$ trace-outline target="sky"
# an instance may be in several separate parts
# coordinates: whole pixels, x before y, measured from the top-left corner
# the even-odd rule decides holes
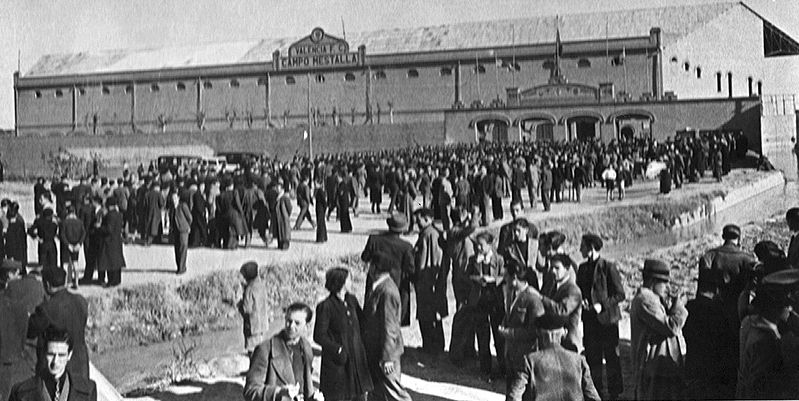
[[[713,0],[441,0],[108,0],[5,0],[0,15],[0,129],[12,129],[14,123],[13,74],[19,64],[23,73],[29,70],[42,55],[48,54],[126,48],[140,48],[279,37],[302,37],[318,25],[333,34],[341,34],[342,20],[347,33],[387,28],[403,28],[469,21],[515,18],[605,10],[638,8],[668,4],[694,4]],[[799,40],[799,0],[746,0],[747,4],[786,33]],[[775,71],[796,71],[799,67],[798,57],[778,62]],[[799,93],[799,81],[782,90],[786,93]]]

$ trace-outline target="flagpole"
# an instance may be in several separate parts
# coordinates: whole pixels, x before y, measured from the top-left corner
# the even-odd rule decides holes
[[[627,96],[629,96],[628,89],[627,76],[626,55],[626,49],[627,48],[623,47],[622,54],[622,63],[624,75],[624,91]]]
[[[475,52],[475,67],[474,72],[476,75],[476,79],[478,95],[478,99],[481,103],[482,102],[481,89],[480,84],[479,63],[478,55]]]
[[[610,82],[609,73],[609,66],[610,62],[609,55],[609,20],[607,16],[606,18],[606,42],[605,40],[606,48],[606,59],[605,66],[606,82]]]
[[[515,82],[516,60],[515,47],[515,25],[512,25],[512,63],[511,67],[512,81],[512,87],[514,88],[516,87]]]
[[[309,153],[309,157],[312,161],[313,157],[313,128],[311,112],[311,85],[310,72],[306,73],[307,79],[307,98],[308,120],[308,131]]]

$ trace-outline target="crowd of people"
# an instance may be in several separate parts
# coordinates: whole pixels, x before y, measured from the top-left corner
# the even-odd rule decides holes
[[[86,300],[66,288],[99,281],[111,286],[120,284],[123,242],[137,240],[146,245],[167,241],[174,243],[178,275],[186,271],[186,250],[197,245],[228,249],[251,246],[254,230],[266,245],[288,250],[293,229],[300,229],[306,220],[317,230],[317,242],[326,242],[326,224],[334,213],[343,233],[351,231],[361,195],[369,199],[372,213],[383,213],[382,194],[389,194],[387,231],[370,235],[360,258],[369,265],[363,307],[352,293],[350,273],[345,267],[328,270],[324,284],[330,295],[315,308],[296,302],[285,309],[285,329],[268,339],[268,295],[255,262],[242,266],[241,273],[247,284],[239,308],[244,318],[245,345],[252,359],[244,391],[245,399],[410,400],[399,379],[404,348],[401,327],[411,325],[411,297],[414,293],[423,352],[438,358],[446,350],[442,320],[452,315],[452,330],[448,356],[455,365],[476,358],[484,381],[505,380],[508,400],[552,399],[617,399],[624,391],[619,346],[619,325],[625,290],[616,264],[602,257],[602,236],[588,232],[580,239],[581,264],[565,254],[566,236],[556,231],[542,233],[523,216],[525,206],[549,211],[553,202],[581,202],[583,188],[598,184],[610,190],[629,187],[654,161],[665,165],[659,176],[678,188],[686,181],[695,182],[710,168],[719,180],[746,148],[741,136],[683,138],[662,142],[635,140],[602,144],[597,142],[458,145],[307,158],[282,163],[272,160],[253,161],[234,174],[216,173],[199,166],[182,166],[175,171],[126,171],[119,180],[86,178],[71,189],[65,177],[49,185],[42,179],[34,186],[36,219],[28,228],[19,214],[19,204],[4,198],[0,303],[0,357],[4,362],[0,398],[25,399],[23,393],[38,385],[54,400],[65,392],[82,394],[69,399],[93,399],[84,334],[88,312]],[[725,244],[700,258],[697,298],[687,303],[685,293],[669,284],[672,267],[657,259],[644,262],[642,286],[630,303],[634,399],[727,398],[776,398],[795,396],[796,348],[791,348],[799,323],[793,309],[799,277],[799,240],[793,238],[787,253],[769,241],[759,243],[752,256],[740,247],[740,228],[728,225],[723,232]],[[318,392],[311,378],[311,346],[304,334],[315,317],[313,340],[323,348]],[[496,238],[484,228],[493,220],[504,220],[503,201],[509,195],[511,222],[502,226]],[[27,264],[26,235],[38,239],[38,264]],[[799,233],[799,209],[791,209],[785,218],[793,234]],[[83,279],[78,281],[75,263],[82,248],[86,262]],[[456,307],[450,311],[446,295],[451,285]],[[289,219],[295,201],[300,212],[293,225]],[[414,245],[401,237],[418,231]],[[527,205],[520,193],[527,189]]]

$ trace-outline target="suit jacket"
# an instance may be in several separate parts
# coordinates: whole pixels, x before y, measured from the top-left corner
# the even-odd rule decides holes
[[[506,350],[509,365],[512,369],[520,367],[523,356],[535,350],[537,344],[536,329],[536,321],[546,313],[542,302],[542,298],[537,291],[528,286],[526,290],[519,293],[511,303],[509,307],[509,311],[504,318],[503,324],[509,331],[505,334]]]
[[[28,274],[20,279],[8,282],[4,292],[12,302],[16,302],[21,304],[28,315],[32,314],[39,305],[45,300],[46,296],[43,283],[40,276],[32,274]]]
[[[188,205],[184,202],[179,202],[175,209],[173,213],[173,221],[172,228],[177,232],[183,234],[189,233],[193,219],[191,212]]]
[[[383,263],[390,263],[390,276],[399,290],[401,298],[401,323],[404,327],[410,325],[410,283],[414,280],[416,273],[416,269],[414,263],[414,250],[412,245],[400,238],[398,234],[388,232],[380,234],[370,235],[361,257],[363,261],[369,263],[374,255],[380,253],[386,256],[387,260]],[[371,275],[367,275],[365,294],[364,299],[367,299],[372,287],[372,280]]]
[[[581,320],[582,309],[581,305],[582,299],[582,295],[579,288],[572,279],[570,279],[558,288],[554,282],[547,285],[543,292],[542,302],[547,315],[561,319],[566,318],[567,322],[565,327],[568,332],[561,342],[564,348],[580,353],[583,347]]]
[[[589,308],[582,316],[583,321],[592,320],[592,322],[598,319],[603,324],[617,324],[621,316],[618,305],[626,298],[625,290],[621,282],[621,277],[615,264],[603,258],[596,260],[596,266],[594,270],[593,275],[589,280],[590,284],[590,291],[586,291],[578,281],[583,298],[588,299],[588,295],[592,304],[599,303],[603,306],[599,317],[593,308]],[[577,274],[579,279],[581,275],[586,274],[590,262],[584,262],[580,266]]]
[[[34,376],[25,381],[18,383],[13,387],[9,401],[49,401],[45,396],[43,391],[44,385],[43,380],[38,376]],[[97,391],[95,382],[91,380],[67,373],[69,374],[69,392],[68,401],[97,401]]]
[[[459,305],[465,302],[468,296],[471,285],[467,273],[469,259],[474,255],[474,242],[470,236],[476,229],[472,226],[468,226],[454,225],[448,233],[444,253],[444,264],[449,265],[452,272],[452,285],[457,305]]]
[[[440,244],[441,239],[439,231],[431,224],[420,233],[414,249],[415,253],[415,264],[417,271],[417,276],[414,284],[417,300],[417,319],[421,321],[435,321],[437,312],[442,318],[448,315],[447,295],[447,277],[449,273],[449,266],[443,265],[443,251]]]
[[[375,289],[371,291],[365,302],[364,308],[363,341],[370,368],[376,367],[378,362],[399,361],[404,349],[403,339],[400,327],[400,314],[401,310],[399,290],[393,280],[384,279]]]
[[[243,393],[245,401],[292,401],[287,397],[276,398],[280,387],[301,382],[301,392],[306,400],[311,400],[315,392],[312,379],[312,366],[313,352],[307,339],[303,338],[299,339],[303,351],[304,371],[303,378],[295,378],[290,353],[282,332],[260,344],[255,350],[250,361],[250,367],[246,375],[246,380]]]
[[[590,370],[584,357],[572,351],[567,350],[557,344],[525,356],[525,364],[522,370],[511,379],[507,400],[521,401],[525,390],[534,395],[534,399],[543,401],[556,400],[600,400],[600,397],[591,377]]]
[[[144,216],[143,215],[145,234],[153,236],[158,235],[161,224],[161,210],[163,210],[166,205],[166,201],[160,191],[150,190],[145,195],[143,204]]]
[[[73,341],[73,355],[67,366],[67,370],[72,377],[89,378],[89,360],[87,347],[85,339],[85,331],[88,315],[88,304],[85,298],[78,294],[74,294],[65,289],[56,292],[46,301],[37,307],[35,313],[29,318],[27,338],[39,338],[37,349],[38,359],[37,368],[45,368],[44,355],[40,353],[44,348],[42,335],[48,326],[52,325],[68,332]]]
[[[28,315],[22,304],[11,299],[0,290],[0,314],[2,322],[0,326],[0,400],[7,400],[13,384],[29,378],[34,372],[34,361],[29,360],[25,345]]]
[[[316,309],[316,321],[314,329],[314,339],[322,348],[322,359],[320,377],[320,390],[327,399],[337,400],[354,399],[373,389],[366,357],[366,353],[361,336],[361,324],[363,320],[363,312],[356,298],[348,293],[345,297],[346,303],[340,300],[337,296],[332,294],[318,305]]]
[[[543,263],[543,257],[539,255],[539,240],[532,238],[528,238],[527,243],[527,258],[524,257],[516,242],[512,239],[506,244],[504,249],[500,251],[501,256],[505,259],[505,264],[515,263],[521,266],[526,266],[532,274],[528,274],[528,281],[536,290],[541,291],[545,283],[539,283],[536,273],[536,266]]]

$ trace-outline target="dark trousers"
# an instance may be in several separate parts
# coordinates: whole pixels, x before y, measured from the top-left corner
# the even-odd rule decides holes
[[[542,188],[541,193],[541,201],[543,205],[545,211],[549,211],[551,207],[550,200],[550,194],[551,188]]]
[[[85,281],[90,281],[93,279],[94,273],[98,268],[97,264],[99,255],[99,250],[97,246],[91,243],[96,240],[91,239],[85,243],[84,248],[84,253],[86,264],[83,275],[82,279]],[[98,272],[98,281],[103,282],[104,280],[104,272]]]
[[[58,266],[57,249],[55,243],[43,243],[38,246],[38,252],[39,264],[44,268],[54,268]]]
[[[106,272],[100,272],[100,274],[106,273],[108,278],[108,285],[115,286],[115,285],[119,285],[121,282],[121,269],[117,269],[115,270],[110,270]]]
[[[278,243],[278,249],[285,250],[289,249],[289,241],[285,240],[279,240]]]
[[[177,272],[181,273],[186,271],[186,263],[187,259],[188,243],[189,233],[175,232],[173,235],[174,248],[175,252],[175,257],[177,268]]]
[[[295,230],[299,230],[301,225],[304,220],[308,220],[312,226],[316,226],[312,218],[311,214],[309,210],[309,204],[305,203],[306,204],[300,204],[300,210],[296,221],[294,227]]]
[[[530,206],[531,208],[535,208],[536,204],[537,193],[536,192],[537,186],[530,183],[528,183],[528,193]]]
[[[450,214],[451,208],[450,204],[442,204],[444,205],[439,205],[438,209],[444,230],[447,231],[451,228],[451,223]]]
[[[523,208],[524,206],[522,199],[521,191],[521,187],[516,185],[511,185],[511,203],[520,202],[522,205]]]
[[[491,223],[492,217],[488,213],[490,206],[490,196],[483,196],[482,202],[480,204],[480,210],[482,218],[481,226],[487,226]]]
[[[494,220],[501,220],[504,218],[502,202],[502,198],[499,196],[491,196],[492,204],[492,208],[493,216]]]
[[[499,327],[504,317],[503,311],[499,308],[492,308],[488,309],[478,305],[476,309],[473,321],[477,337],[480,366],[481,371],[485,374],[490,374],[492,369],[492,357],[490,347],[491,336],[493,335],[499,370],[499,372],[505,373],[504,354],[504,339],[499,332]]]
[[[420,320],[419,325],[423,344],[422,348],[424,352],[433,354],[438,353],[443,353],[444,349],[444,338],[442,322],[441,320],[436,320],[424,321]]]
[[[370,372],[374,386],[373,390],[369,395],[369,401],[411,401],[412,399],[400,382],[401,372],[401,363],[399,359],[391,362],[394,364],[394,371],[391,375],[386,375],[383,370],[378,361],[369,361],[370,368]]]
[[[623,385],[622,374],[619,357],[619,330],[618,325],[602,325],[594,318],[584,319],[584,336],[585,356],[590,369],[593,380],[597,389],[604,398],[615,397],[623,392]],[[607,366],[607,391],[602,392],[603,374],[605,370],[603,366],[603,357]]]

